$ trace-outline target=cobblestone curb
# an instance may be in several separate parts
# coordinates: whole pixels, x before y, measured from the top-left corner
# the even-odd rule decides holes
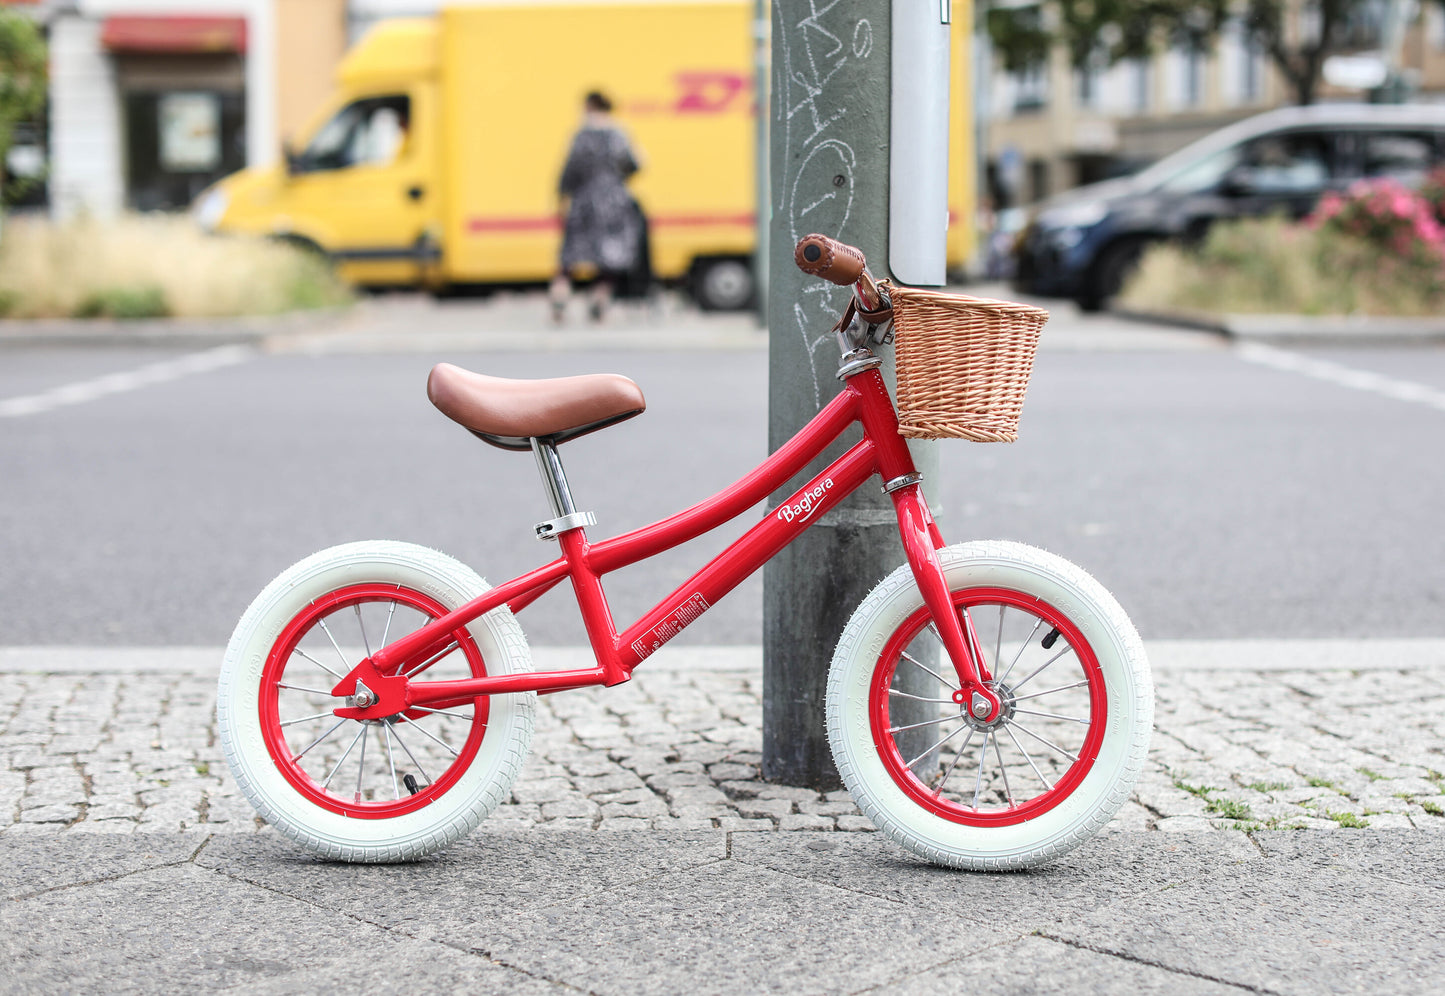
[[[1111,831],[1165,831],[1445,827],[1445,699],[1434,667],[1392,669],[1215,671],[1159,670],[1157,725],[1149,762],[1134,797],[1111,824]],[[589,689],[539,697],[534,748],[510,797],[485,826],[555,830],[700,829],[867,832],[873,828],[845,794],[770,784],[760,778],[761,681],[756,648],[675,648],[665,663],[640,669],[632,682],[614,689]],[[72,661],[59,673],[23,672],[27,655],[11,651],[0,688],[0,833],[101,833],[254,832],[262,827],[225,768],[215,732],[215,678],[209,673],[171,668],[88,674]],[[173,659],[192,662],[205,652],[187,651]],[[119,655],[136,668],[137,651]]]

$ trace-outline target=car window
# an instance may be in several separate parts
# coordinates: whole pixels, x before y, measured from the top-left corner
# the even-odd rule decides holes
[[[409,100],[405,95],[367,99],[350,104],[340,110],[318,131],[299,158],[298,167],[304,171],[321,171],[341,169],[367,164],[384,164],[394,161],[402,150],[409,121]]]
[[[1331,141],[1329,136],[1311,131],[1260,136],[1246,144],[1242,161],[1242,178],[1251,194],[1286,194],[1315,192],[1323,189],[1330,180]]]
[[[1215,190],[1226,175],[1240,163],[1244,147],[1236,145],[1217,152],[1204,158],[1185,168],[1161,184],[1159,190],[1174,194],[1191,194]]]
[[[1412,186],[1420,183],[1428,172],[1443,160],[1433,135],[1426,132],[1382,132],[1363,134],[1361,144],[1364,176],[1391,178]]]

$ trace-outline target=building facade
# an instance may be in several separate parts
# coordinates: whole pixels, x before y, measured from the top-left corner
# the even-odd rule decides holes
[[[186,207],[201,189],[228,172],[277,160],[284,141],[318,110],[332,89],[334,71],[350,41],[378,20],[393,16],[433,13],[437,0],[0,0],[5,3],[23,3],[46,28],[51,60],[50,98],[46,126],[47,184],[51,211],[62,218],[82,212],[105,217],[126,210],[172,210]]]

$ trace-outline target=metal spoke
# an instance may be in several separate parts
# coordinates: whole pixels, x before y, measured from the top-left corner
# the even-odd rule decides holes
[[[943,777],[939,782],[934,792],[935,797],[941,795],[942,790],[948,778],[964,755],[976,730],[970,729],[970,733],[963,743],[956,754],[954,759],[944,773]]]
[[[956,704],[952,698],[928,698],[901,691],[896,689],[890,689],[888,694],[908,698],[927,703],[944,704]]]
[[[1078,723],[1084,725],[1088,725],[1091,720],[1066,716],[1052,713],[1016,708],[1014,713],[1020,713],[1058,720]]]
[[[320,787],[325,790],[355,746],[365,733],[366,729],[366,723],[361,723],[361,729],[328,775],[326,779]]]
[[[389,766],[392,778],[394,791],[394,800],[399,800],[399,786],[397,778],[394,760],[394,752],[391,743],[391,732],[389,723],[383,722],[383,726]]]
[[[318,623],[325,633],[342,662],[343,666],[350,670],[350,666],[345,654],[342,650],[327,626],[324,618],[319,618]]]
[[[459,642],[453,639],[444,649],[420,665],[402,676],[409,678],[420,673],[450,654],[454,650],[459,648]]]
[[[444,748],[451,753],[454,757],[459,756],[459,752],[451,747],[443,741],[413,721],[410,726]]]
[[[393,599],[390,603],[391,607],[388,613],[381,642],[381,646],[385,647],[387,643],[387,639],[393,615],[397,607],[397,602]]]
[[[344,676],[310,655],[298,646],[294,651],[305,659],[316,665],[339,680]],[[330,694],[330,691],[324,694]]]
[[[328,697],[334,697],[331,691],[327,690],[315,689],[308,687],[290,684],[283,682],[277,682],[276,687],[281,689],[296,690],[308,693],[320,695]]]
[[[933,676],[942,683],[953,690],[958,690],[958,686],[949,681],[904,651],[900,653],[903,659],[907,660],[928,673]]]
[[[360,602],[353,606],[357,618],[367,657],[372,656],[372,651],[367,637],[361,612]]]
[[[1037,617],[1035,625],[1030,633],[1021,644],[1018,652],[1009,666],[1002,675],[997,678],[997,682],[1002,682],[1013,669],[1016,665],[1029,645],[1033,637],[1041,626],[1043,622],[1042,617]]]
[[[1028,763],[1045,787],[1046,791],[1052,790],[1052,785],[1039,770],[1032,758],[1019,742],[1007,724],[1003,728],[1009,735],[1016,748],[1025,758]]]
[[[304,722],[308,722],[329,717],[334,716],[333,712],[328,711],[284,721],[279,724],[282,727],[293,725]]]
[[[1012,727],[1016,726],[1019,730],[1073,761],[1077,763],[1078,759],[1077,755],[1072,754],[1048,740],[1034,733],[1027,728],[1016,722],[1009,724]]]
[[[419,761],[418,761],[400,736],[399,731],[395,727],[395,723],[389,720],[382,721],[387,725],[398,743],[429,784],[433,781],[432,780]]]
[[[919,728],[925,726],[961,719],[963,717],[956,715],[920,722],[906,726],[890,727],[888,733],[896,733]]]
[[[986,733],[981,745],[978,774],[971,807],[976,811],[978,806],[989,738],[989,734]]]
[[[1013,686],[1015,690],[1024,686],[1029,681],[1050,666],[1064,655],[1073,651],[1072,646],[1066,646],[1037,669],[1026,677]]]
[[[994,662],[996,671],[1001,663],[1001,648],[1003,629],[1004,615],[1008,606],[1002,603],[999,608],[999,614],[996,645]]]
[[[411,709],[424,712],[456,718],[470,721],[476,717],[472,716],[419,706],[412,706]]]
[[[1013,745],[1023,755],[1023,759],[1027,760],[1034,773],[1039,776],[1039,781],[1043,783],[1043,791],[1048,792],[1053,791],[1053,787],[1040,771],[1039,766],[1033,763],[1033,757],[1023,748],[1023,744],[1019,742],[1019,737],[1013,736],[1013,731],[1005,725],[1003,731],[1009,735],[1009,739],[1013,741]]]
[[[1023,695],[1013,696],[1013,701],[1020,701],[1052,694],[1061,691],[1075,688],[1087,685],[1089,680],[1085,679],[1070,684],[1039,692]]]
[[[291,758],[292,763],[299,761],[303,756],[316,746],[326,739],[348,720],[341,718],[329,729],[299,753]]]
[[[909,769],[921,759],[940,747],[959,732],[965,729],[971,729],[967,723],[963,723],[955,730],[941,739],[912,760],[906,763],[905,768]]]
[[[362,785],[364,770],[365,756],[370,723],[363,721],[362,730],[361,749],[359,757],[358,768],[358,775],[354,802],[360,803],[361,799]]]
[[[996,730],[991,731],[996,756],[1000,765],[1000,770],[1003,780],[1007,797],[1009,808],[1014,808],[1015,804],[1011,793],[1011,789],[1007,778],[1006,769],[1002,756]]]

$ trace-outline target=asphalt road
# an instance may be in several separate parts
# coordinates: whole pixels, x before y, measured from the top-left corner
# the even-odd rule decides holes
[[[635,378],[648,395],[648,414],[564,447],[578,505],[597,512],[597,537],[634,528],[702,499],[747,471],[766,454],[766,355],[763,349],[464,353],[450,349],[366,354],[238,354],[208,370],[175,369],[136,385],[126,375],[196,350],[10,347],[0,352],[0,405],[81,383],[94,395],[0,421],[0,645],[219,645],[251,598],[281,568],[325,545],[366,538],[398,538],[443,549],[499,582],[555,555],[530,529],[546,513],[531,457],[486,447],[433,411],[424,394],[425,372],[441,358],[500,376],[555,376],[611,369]],[[1038,544],[1076,561],[1114,590],[1146,638],[1445,637],[1445,459],[1445,348],[1438,346],[1252,353],[1199,341],[1170,349],[1164,332],[1153,344],[1080,339],[1040,354],[1017,445],[943,444],[943,474],[927,486],[949,540],[1002,537]],[[607,579],[618,623],[631,622],[754,519]],[[755,577],[678,638],[681,643],[761,643],[761,582]],[[586,642],[569,597],[556,591],[520,616],[531,641],[542,645]],[[95,378],[121,374],[115,394],[94,389]]]

